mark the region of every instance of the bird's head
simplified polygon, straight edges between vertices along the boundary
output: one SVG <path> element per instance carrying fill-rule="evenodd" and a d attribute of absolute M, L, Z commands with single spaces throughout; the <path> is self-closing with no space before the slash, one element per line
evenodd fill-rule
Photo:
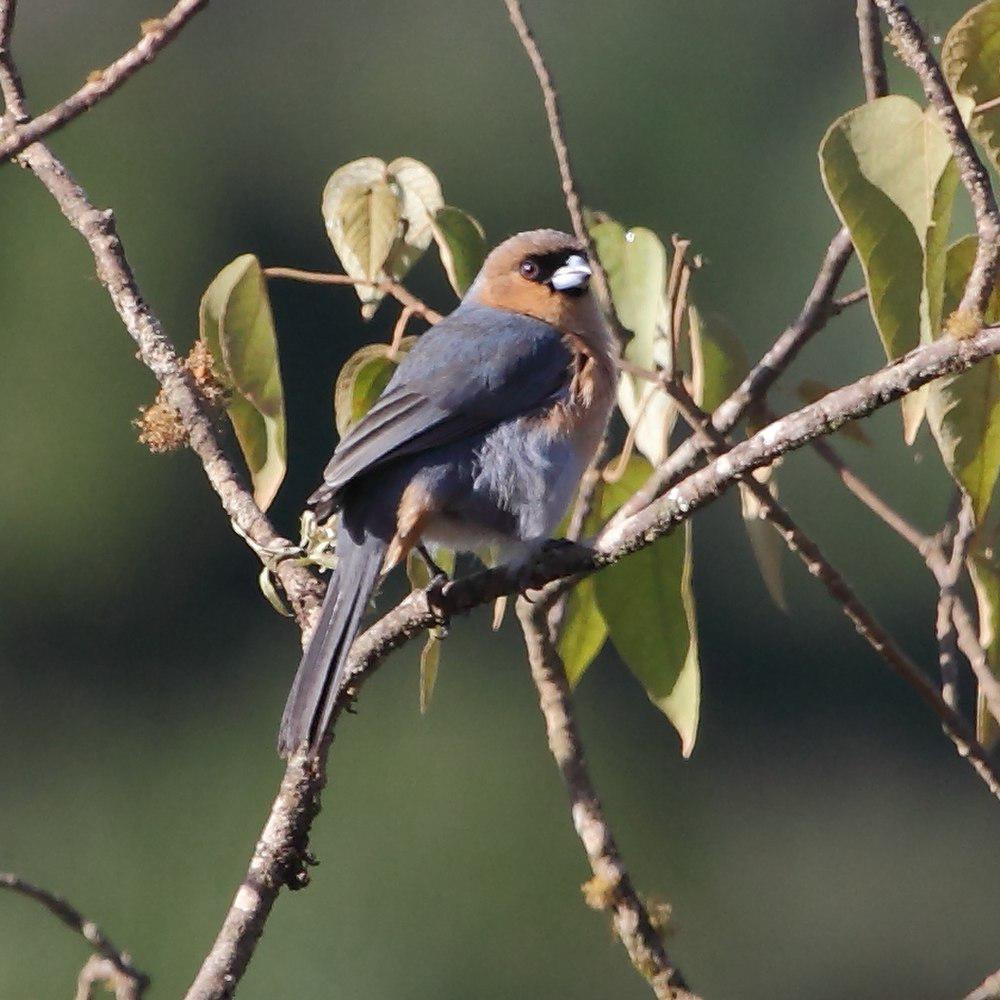
<path fill-rule="evenodd" d="M 607 349 L 609 335 L 601 311 L 590 287 L 591 269 L 586 250 L 575 237 L 556 230 L 544 229 L 520 233 L 500 244 L 487 257 L 475 281 L 466 294 L 466 302 L 498 308 L 539 319 L 567 333 L 581 336 L 591 347 Z"/>

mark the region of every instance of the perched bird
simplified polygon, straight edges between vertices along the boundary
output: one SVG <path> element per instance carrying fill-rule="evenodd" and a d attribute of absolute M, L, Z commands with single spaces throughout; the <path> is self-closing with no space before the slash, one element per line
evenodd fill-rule
<path fill-rule="evenodd" d="M 282 718 L 278 746 L 285 757 L 304 747 L 314 751 L 324 737 L 343 680 L 348 654 L 378 580 L 414 549 L 437 545 L 464 552 L 496 545 L 507 564 L 525 565 L 560 522 L 603 436 L 615 396 L 615 344 L 589 286 L 591 272 L 585 249 L 572 236 L 549 229 L 516 234 L 491 252 L 458 308 L 419 338 L 371 409 L 341 440 L 324 472 L 324 483 L 308 500 L 320 520 L 340 511 L 336 548 L 338 559 L 314 634 L 299 666 Z"/>

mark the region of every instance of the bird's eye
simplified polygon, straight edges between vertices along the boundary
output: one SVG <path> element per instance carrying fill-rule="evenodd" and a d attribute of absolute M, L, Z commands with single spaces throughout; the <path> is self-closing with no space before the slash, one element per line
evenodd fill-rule
<path fill-rule="evenodd" d="M 538 278 L 540 271 L 539 264 L 530 258 L 527 258 L 521 262 L 519 269 L 520 274 L 528 280 L 534 280 Z"/>

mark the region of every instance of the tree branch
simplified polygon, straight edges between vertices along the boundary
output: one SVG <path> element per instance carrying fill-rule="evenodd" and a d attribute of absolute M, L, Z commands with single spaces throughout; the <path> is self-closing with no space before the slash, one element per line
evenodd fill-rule
<path fill-rule="evenodd" d="M 987 172 L 976 151 L 954 99 L 920 26 L 904 3 L 893 0 L 873 0 L 887 16 L 901 57 L 918 76 L 927 97 L 938 111 L 942 126 L 950 142 L 962 181 L 971 199 L 979 241 L 975 260 L 959 308 L 980 317 L 984 315 L 1000 269 L 1000 214 Z"/>
<path fill-rule="evenodd" d="M 823 328 L 830 317 L 837 287 L 853 251 L 853 246 L 846 230 L 842 229 L 830 243 L 812 288 L 797 318 L 779 337 L 728 398 L 717 407 L 712 416 L 713 427 L 721 434 L 728 434 L 743 418 L 754 403 L 763 398 L 775 381 L 788 367 L 808 340 Z M 702 455 L 701 446 L 693 436 L 680 444 L 618 513 L 618 519 L 622 520 L 644 508 L 696 467 Z"/>
<path fill-rule="evenodd" d="M 865 88 L 866 98 L 869 102 L 888 94 L 888 81 L 883 49 L 883 39 L 880 26 L 878 8 L 873 0 L 857 0 L 856 14 L 858 25 L 859 45 L 862 63 L 862 71 Z"/>
<path fill-rule="evenodd" d="M 936 618 L 936 634 L 939 646 L 939 657 L 943 699 L 953 708 L 957 708 L 959 669 L 961 657 L 957 626 L 955 619 L 955 608 L 958 601 L 958 588 L 976 525 L 971 498 L 963 490 L 960 495 L 960 507 L 955 517 L 951 555 L 946 559 L 941 551 L 939 559 L 928 559 L 928 564 L 935 576 L 939 587 Z"/>
<path fill-rule="evenodd" d="M 344 274 L 317 272 L 285 267 L 268 267 L 263 269 L 264 275 L 269 278 L 286 278 L 309 283 L 352 286 L 360 284 L 373 285 L 386 293 L 391 295 L 401 304 L 413 313 L 421 316 L 432 325 L 440 321 L 444 317 L 414 295 L 401 283 L 387 279 L 380 281 L 356 278 Z"/>
<path fill-rule="evenodd" d="M 798 316 L 783 332 L 730 396 L 720 404 L 712 415 L 713 428 L 724 436 L 734 429 L 754 404 L 764 399 L 769 389 L 790 365 L 807 342 L 826 325 L 828 321 L 849 306 L 867 297 L 867 289 L 860 289 L 840 299 L 835 298 L 837 288 L 854 249 L 847 228 L 842 228 L 831 241 L 812 287 Z M 885 95 L 888 90 L 878 17 L 872 0 L 858 0 L 857 16 L 866 98 L 871 101 Z M 696 467 L 701 456 L 697 441 L 690 437 L 675 450 L 620 512 L 621 517 L 629 516 L 647 505 Z"/>
<path fill-rule="evenodd" d="M 129 955 L 116 947 L 98 925 L 87 919 L 74 907 L 64 899 L 11 873 L 0 871 L 0 889 L 5 889 L 38 902 L 68 927 L 87 941 L 96 953 L 81 972 L 77 998 L 89 996 L 89 992 L 81 993 L 83 983 L 100 979 L 115 985 L 117 1000 L 140 1000 L 150 981 L 148 976 L 133 964 Z"/>
<path fill-rule="evenodd" d="M 931 536 L 920 531 L 893 508 L 849 468 L 837 452 L 823 440 L 814 440 L 812 446 L 827 464 L 831 466 L 848 490 L 898 535 L 918 552 L 941 587 L 949 575 L 949 560 L 943 548 L 941 535 Z M 952 588 L 951 611 L 957 644 L 972 669 L 991 715 L 1000 723 L 1000 679 L 991 670 L 986 652 L 980 640 L 969 610 L 956 589 Z"/>
<path fill-rule="evenodd" d="M 520 0 L 504 0 L 510 20 L 535 72 L 542 94 L 552 147 L 556 158 L 563 194 L 574 232 L 577 238 L 587 249 L 599 295 L 605 303 L 611 317 L 618 326 L 605 269 L 597 254 L 593 240 L 584 222 L 582 205 L 570 163 L 570 156 L 562 126 L 558 95 L 551 76 L 540 50 L 522 11 Z"/>
<path fill-rule="evenodd" d="M 750 474 L 741 477 L 741 482 L 757 499 L 762 513 L 776 528 L 792 552 L 800 558 L 809 573 L 821 582 L 860 635 L 897 675 L 914 689 L 918 695 L 942 720 L 944 731 L 952 740 L 961 756 L 973 758 L 973 764 L 993 794 L 1000 798 L 1000 773 L 995 771 L 984 748 L 977 744 L 970 752 L 974 736 L 957 711 L 954 700 L 936 690 L 923 673 L 860 600 L 847 582 L 823 554 L 817 545 L 795 522 L 766 486 Z M 955 548 L 942 589 L 939 617 L 943 612 L 947 626 L 939 636 L 942 646 L 941 660 L 943 673 L 946 661 L 945 652 L 953 647 L 947 639 L 953 635 L 952 611 L 957 583 L 974 524 L 969 507 L 955 540 Z M 731 447 L 724 437 L 713 429 L 709 416 L 701 411 L 679 380 L 667 384 L 666 388 L 695 433 L 703 437 L 706 452 L 719 456 L 727 454 Z M 957 674 L 957 662 L 948 659 L 950 677 L 952 663 Z"/>
<path fill-rule="evenodd" d="M 136 45 L 104 69 L 92 72 L 84 85 L 73 94 L 48 111 L 32 119 L 19 115 L 20 124 L 11 130 L 0 142 L 0 163 L 12 158 L 31 145 L 73 120 L 116 90 L 142 67 L 149 64 L 165 48 L 196 13 L 207 5 L 208 0 L 179 0 L 166 16 L 142 22 L 142 38 Z M 11 2 L 8 6 L 12 12 L 14 6 Z"/>
<path fill-rule="evenodd" d="M 594 878 L 585 886 L 588 902 L 595 908 L 610 911 L 616 934 L 624 946 L 634 967 L 647 981 L 658 1000 L 698 1000 L 688 989 L 680 972 L 671 960 L 644 904 L 634 889 L 586 766 L 582 744 L 573 713 L 572 699 L 563 664 L 549 636 L 547 602 L 531 603 L 519 598 L 517 611 L 524 635 L 532 675 L 539 697 L 540 707 L 545 720 L 549 746 L 558 766 L 570 800 L 573 824 L 586 852 Z"/>

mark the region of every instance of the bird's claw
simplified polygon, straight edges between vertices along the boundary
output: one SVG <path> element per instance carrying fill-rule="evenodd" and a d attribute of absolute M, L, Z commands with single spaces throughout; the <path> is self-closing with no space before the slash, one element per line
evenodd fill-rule
<path fill-rule="evenodd" d="M 436 637 L 440 639 L 446 638 L 450 630 L 450 614 L 444 610 L 444 604 L 443 599 L 447 586 L 452 582 L 447 573 L 439 569 L 425 589 L 429 606 L 433 613 L 437 616 L 438 620 L 432 630 Z"/>

